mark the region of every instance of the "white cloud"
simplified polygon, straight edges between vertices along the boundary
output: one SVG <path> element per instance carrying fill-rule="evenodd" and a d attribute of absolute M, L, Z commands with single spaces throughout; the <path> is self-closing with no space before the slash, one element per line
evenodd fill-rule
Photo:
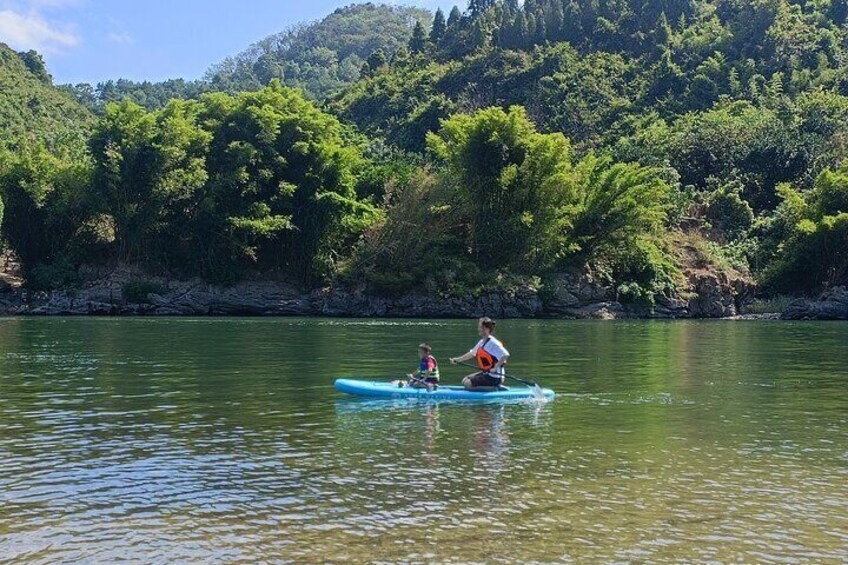
<path fill-rule="evenodd" d="M 9 9 L 0 11 L 0 40 L 19 50 L 35 49 L 44 53 L 53 53 L 77 46 L 80 42 L 80 39 L 71 26 L 56 24 L 48 21 L 36 11 L 24 13 Z M 54 5 L 58 2 L 68 0 L 36 0 L 40 2 L 50 2 Z"/>
<path fill-rule="evenodd" d="M 123 45 L 131 45 L 135 43 L 135 38 L 126 32 L 112 32 L 107 35 L 107 38 L 110 42 Z"/>

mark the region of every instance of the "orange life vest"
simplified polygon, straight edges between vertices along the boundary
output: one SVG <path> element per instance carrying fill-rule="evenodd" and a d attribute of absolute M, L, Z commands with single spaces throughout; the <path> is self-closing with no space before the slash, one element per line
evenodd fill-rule
<path fill-rule="evenodd" d="M 488 337 L 485 342 L 477 349 L 476 357 L 478 368 L 482 371 L 488 371 L 493 370 L 499 359 L 484 349 L 490 340 Z"/>

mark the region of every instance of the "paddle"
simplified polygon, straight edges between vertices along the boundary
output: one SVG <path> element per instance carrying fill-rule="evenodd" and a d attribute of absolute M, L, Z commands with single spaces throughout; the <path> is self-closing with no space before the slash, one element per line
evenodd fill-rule
<path fill-rule="evenodd" d="M 425 389 L 429 392 L 432 392 L 434 385 L 426 380 L 426 379 L 419 376 L 417 377 L 413 374 L 409 374 L 408 376 L 411 380 L 424 385 Z"/>
<path fill-rule="evenodd" d="M 504 373 L 504 377 L 526 385 L 532 388 L 534 396 L 537 400 L 547 400 L 543 389 L 535 382 L 508 374 Z M 473 368 L 480 371 L 479 367 L 466 362 L 460 362 L 456 364 Z"/>

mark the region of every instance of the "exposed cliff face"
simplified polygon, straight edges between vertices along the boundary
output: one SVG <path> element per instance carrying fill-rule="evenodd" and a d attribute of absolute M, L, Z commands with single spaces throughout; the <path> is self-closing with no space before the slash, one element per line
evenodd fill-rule
<path fill-rule="evenodd" d="M 750 285 L 742 279 L 731 279 L 722 274 L 701 272 L 689 274 L 689 288 L 669 297 L 660 297 L 655 306 L 625 304 L 616 300 L 614 289 L 585 272 L 561 273 L 541 289 L 530 283 L 512 289 L 452 296 L 431 296 L 412 294 L 399 297 L 385 297 L 370 295 L 360 288 L 330 287 L 314 290 L 305 290 L 284 282 L 272 281 L 245 281 L 229 287 L 209 284 L 199 280 L 177 281 L 147 276 L 135 269 L 124 268 L 114 271 L 76 292 L 30 293 L 9 288 L 0 292 L 0 314 L 13 315 L 144 315 L 177 316 L 236 315 L 362 317 L 420 317 L 463 318 L 487 315 L 503 318 L 576 318 L 580 319 L 729 317 L 741 314 L 751 294 Z M 132 302 L 123 293 L 128 281 L 147 280 L 162 288 L 161 292 L 148 294 L 141 302 Z"/>

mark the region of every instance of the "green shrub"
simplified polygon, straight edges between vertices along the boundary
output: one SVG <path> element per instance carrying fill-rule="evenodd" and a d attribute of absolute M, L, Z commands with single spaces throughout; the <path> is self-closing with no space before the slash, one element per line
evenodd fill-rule
<path fill-rule="evenodd" d="M 789 293 L 800 291 L 812 294 L 819 292 L 831 286 L 848 284 L 848 212 L 834 216 L 826 216 L 820 220 L 802 220 L 798 225 L 796 234 L 785 244 L 783 254 L 765 270 L 762 279 L 763 285 L 767 292 L 776 293 Z"/>
<path fill-rule="evenodd" d="M 742 197 L 742 184 L 737 182 L 731 182 L 716 190 L 710 194 L 707 200 L 706 216 L 712 226 L 724 233 L 729 240 L 735 240 L 744 236 L 750 229 L 754 220 L 754 213 L 751 207 Z"/>
<path fill-rule="evenodd" d="M 77 288 L 82 282 L 82 278 L 76 268 L 66 260 L 59 260 L 49 264 L 40 264 L 26 271 L 26 287 L 31 290 L 39 291 L 60 290 L 64 290 Z"/>
<path fill-rule="evenodd" d="M 156 294 L 161 295 L 167 293 L 167 288 L 161 284 L 153 281 L 141 280 L 131 281 L 125 284 L 122 288 L 124 299 L 131 303 L 142 304 L 149 303 L 149 294 Z"/>
<path fill-rule="evenodd" d="M 370 290 L 381 296 L 399 296 L 411 292 L 419 286 L 420 280 L 415 274 L 409 272 L 387 273 L 369 271 L 364 274 L 364 278 L 367 283 Z"/>
<path fill-rule="evenodd" d="M 805 193 L 786 186 L 781 187 L 780 194 L 782 201 L 772 216 L 762 222 L 762 250 L 771 251 L 768 255 L 761 251 L 765 265 L 760 278 L 765 290 L 770 293 L 791 293 L 799 291 L 814 294 L 830 286 L 848 284 L 848 211 L 843 211 L 848 205 L 848 175 L 845 168 L 834 171 L 825 171 L 818 177 L 812 190 Z"/>
<path fill-rule="evenodd" d="M 674 264 L 668 255 L 653 241 L 645 239 L 639 239 L 633 245 L 619 253 L 613 261 L 613 279 L 621 282 L 617 287 L 620 302 L 640 305 L 652 308 L 658 295 L 669 294 L 676 288 L 682 276 L 679 270 Z"/>
<path fill-rule="evenodd" d="M 669 188 L 660 174 L 659 170 L 628 163 L 613 163 L 611 159 L 590 154 L 575 167 L 578 200 L 571 208 L 565 249 L 581 258 L 588 260 L 604 255 L 614 255 L 637 244 L 638 239 L 657 233 L 665 222 L 668 206 Z"/>

